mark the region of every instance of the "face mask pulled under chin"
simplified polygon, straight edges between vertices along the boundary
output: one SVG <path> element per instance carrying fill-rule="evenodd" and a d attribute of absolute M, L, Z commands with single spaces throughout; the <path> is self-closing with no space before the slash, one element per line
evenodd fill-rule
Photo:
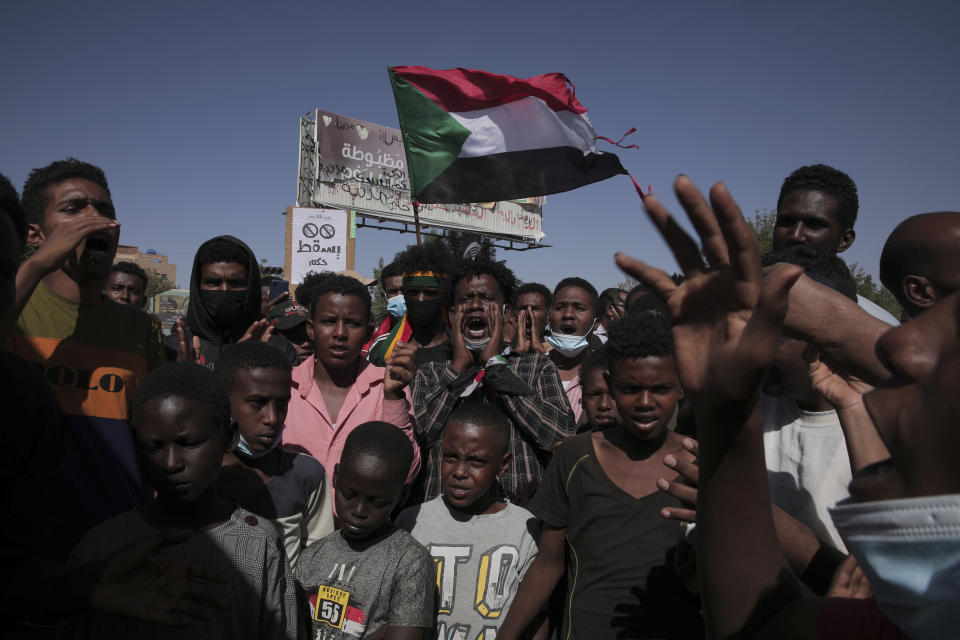
<path fill-rule="evenodd" d="M 952 637 L 960 627 L 960 498 L 960 494 L 843 504 L 830 509 L 831 517 L 848 549 L 855 557 L 870 582 L 881 610 L 899 627 L 916 640 Z"/>
<path fill-rule="evenodd" d="M 225 332 L 236 330 L 243 320 L 242 316 L 248 292 L 242 291 L 201 290 L 200 294 L 202 303 L 212 318 L 218 329 Z"/>
<path fill-rule="evenodd" d="M 592 333 L 592 330 L 582 336 L 576 336 L 551 332 L 548 324 L 547 328 L 548 334 L 546 337 L 546 341 L 563 356 L 569 358 L 575 357 L 584 351 L 589 345 L 587 337 Z"/>

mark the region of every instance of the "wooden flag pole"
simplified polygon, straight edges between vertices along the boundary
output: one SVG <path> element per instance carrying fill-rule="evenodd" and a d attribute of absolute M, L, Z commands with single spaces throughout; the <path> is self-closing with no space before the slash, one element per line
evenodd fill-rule
<path fill-rule="evenodd" d="M 417 245 L 421 247 L 421 226 L 419 216 L 419 203 L 414 200 L 412 204 L 413 204 L 414 219 L 415 223 L 416 237 Z"/>

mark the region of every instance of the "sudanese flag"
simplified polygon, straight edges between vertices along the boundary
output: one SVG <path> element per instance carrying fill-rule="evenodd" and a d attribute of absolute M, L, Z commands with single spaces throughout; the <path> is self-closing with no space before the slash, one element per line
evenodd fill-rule
<path fill-rule="evenodd" d="M 407 159 L 413 200 L 428 203 L 461 203 L 501 201 L 558 193 L 627 173 L 616 155 L 597 151 L 597 136 L 586 114 L 587 109 L 576 99 L 573 86 L 563 74 L 551 73 L 524 79 L 467 69 L 435 70 L 420 66 L 399 66 L 389 68 Z"/>

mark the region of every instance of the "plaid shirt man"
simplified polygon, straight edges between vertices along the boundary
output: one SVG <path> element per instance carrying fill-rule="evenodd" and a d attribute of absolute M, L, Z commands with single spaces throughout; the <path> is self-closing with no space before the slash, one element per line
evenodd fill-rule
<path fill-rule="evenodd" d="M 429 451 L 423 471 L 425 500 L 433 499 L 442 493 L 440 468 L 442 432 L 448 417 L 453 409 L 468 398 L 479 399 L 497 404 L 510 420 L 511 426 L 510 446 L 513 457 L 510 467 L 499 480 L 508 497 L 516 503 L 524 504 L 536 489 L 555 446 L 575 433 L 573 414 L 556 367 L 547 356 L 533 353 L 527 354 L 509 353 L 504 364 L 498 363 L 483 368 L 474 366 L 457 375 L 449 363 L 430 362 L 419 368 L 412 384 L 412 391 L 416 436 L 422 451 Z"/>

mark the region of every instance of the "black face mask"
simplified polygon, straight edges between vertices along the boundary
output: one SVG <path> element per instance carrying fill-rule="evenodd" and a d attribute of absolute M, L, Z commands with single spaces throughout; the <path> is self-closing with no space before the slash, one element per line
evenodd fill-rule
<path fill-rule="evenodd" d="M 441 313 L 443 306 L 443 297 L 438 297 L 433 299 L 422 301 L 407 299 L 406 302 L 407 308 L 406 312 L 408 320 L 413 327 L 433 327 L 439 325 L 441 318 Z"/>
<path fill-rule="evenodd" d="M 200 290 L 202 303 L 210 315 L 218 330 L 228 332 L 236 330 L 238 323 L 242 323 L 242 316 L 248 292 L 242 291 Z"/>

